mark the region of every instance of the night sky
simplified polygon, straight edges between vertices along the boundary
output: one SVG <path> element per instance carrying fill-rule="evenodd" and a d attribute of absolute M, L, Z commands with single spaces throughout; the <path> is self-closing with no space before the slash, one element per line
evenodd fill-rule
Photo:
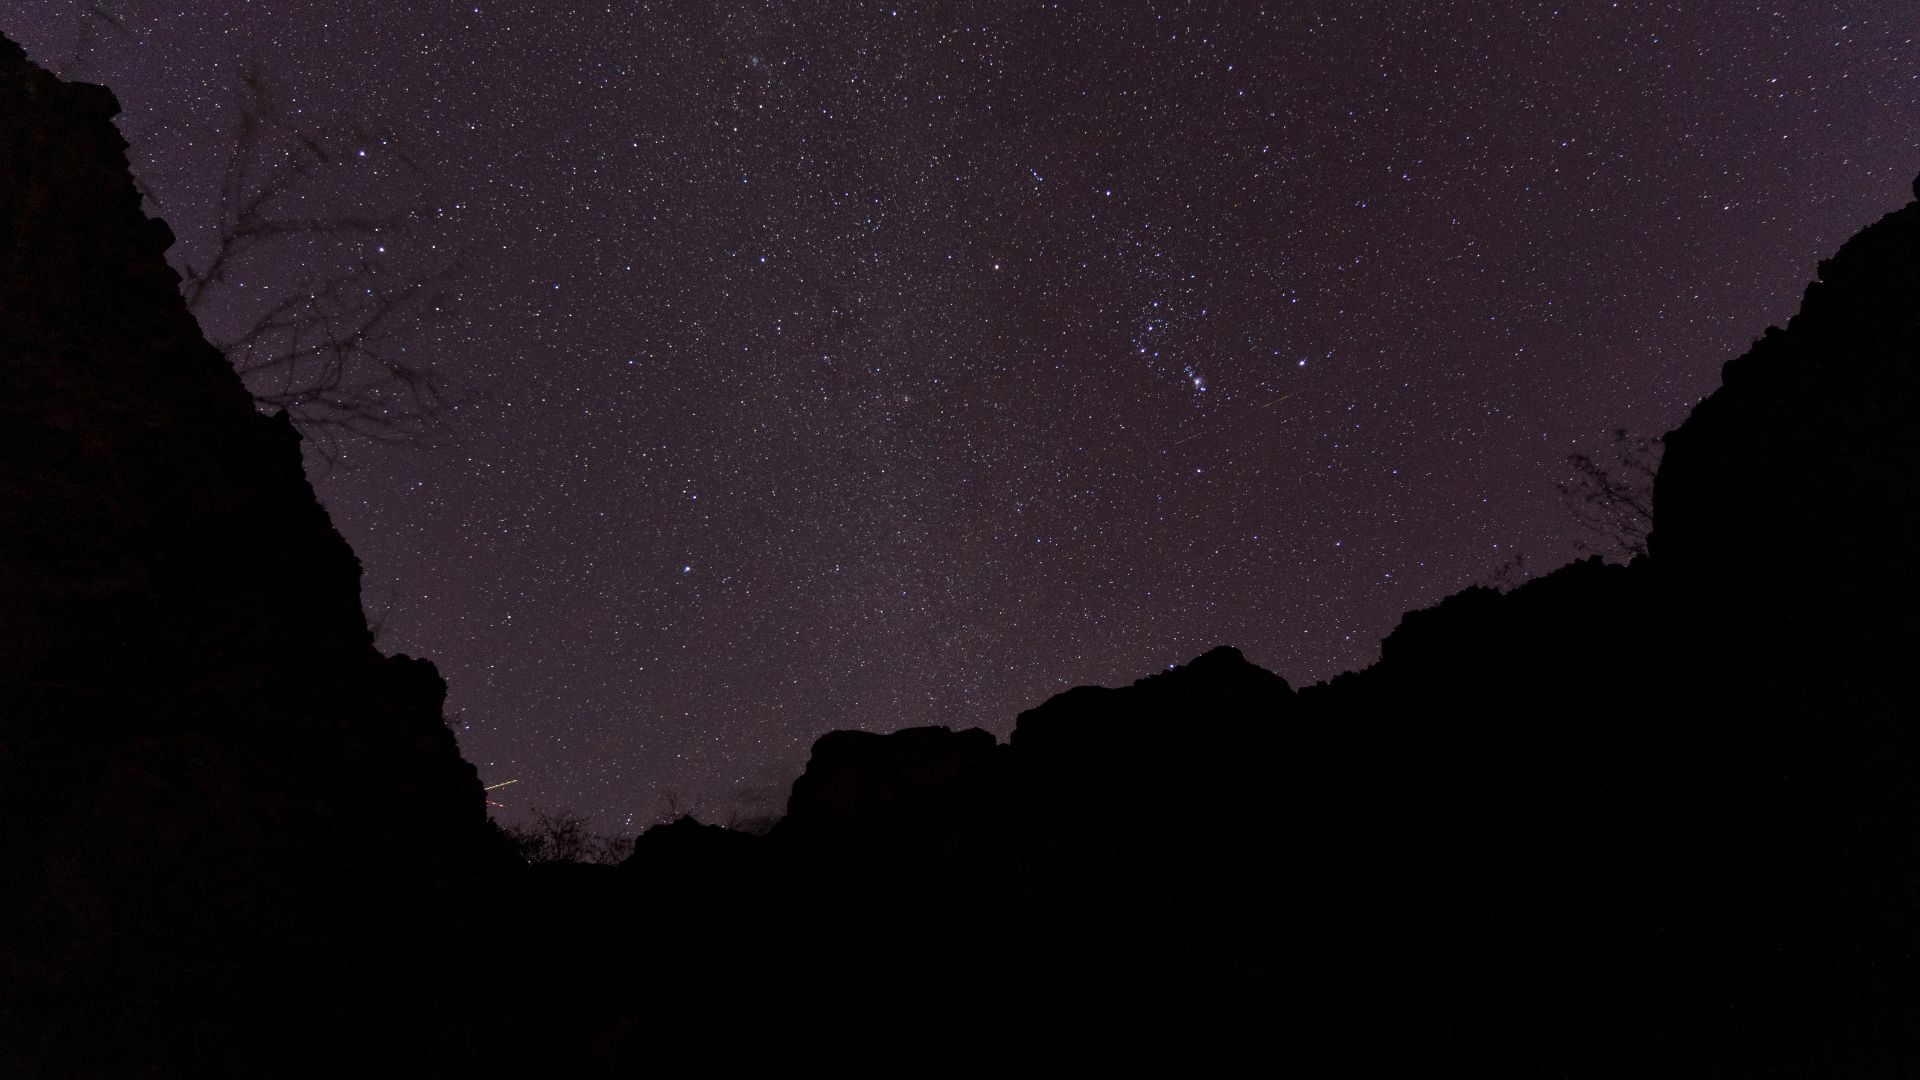
<path fill-rule="evenodd" d="M 1584 535 L 1557 490 L 1571 452 L 1603 453 L 1617 427 L 1652 436 L 1676 424 L 1763 326 L 1789 317 L 1816 261 L 1862 225 L 1905 202 L 1920 161 L 1920 4 L 1864 2 L 992 3 L 110 2 L 122 26 L 74 56 L 76 3 L 29 1 L 0 13 L 0 32 L 120 94 L 139 169 L 190 253 L 211 219 L 238 64 L 255 57 L 288 108 L 320 125 L 364 121 L 367 145 L 319 182 L 314 205 L 405 204 L 419 219 L 410 235 L 263 254 L 204 315 L 231 324 L 324 266 L 365 259 L 399 274 L 460 259 L 456 302 L 406 343 L 463 392 L 448 438 L 433 446 L 350 445 L 317 488 L 362 561 L 384 648 L 432 657 L 449 682 L 464 750 L 518 818 L 532 805 L 588 811 L 607 829 L 645 825 L 672 799 L 710 819 L 776 810 L 819 733 L 939 723 L 1008 732 L 1017 712 L 1072 684 L 1126 682 L 1225 642 L 1300 685 L 1367 663 L 1400 613 L 1497 575 L 1518 554 L 1535 574 L 1575 557 Z"/>

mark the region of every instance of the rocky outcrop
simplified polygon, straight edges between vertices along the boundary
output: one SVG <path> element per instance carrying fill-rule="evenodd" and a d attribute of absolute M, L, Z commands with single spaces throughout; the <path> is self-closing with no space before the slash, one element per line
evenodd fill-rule
<path fill-rule="evenodd" d="M 957 792 L 976 785 L 993 759 L 996 739 L 984 730 L 972 729 L 956 733 L 945 727 L 903 729 L 886 736 L 860 731 L 835 731 L 816 741 L 806 772 L 796 781 L 789 802 L 788 827 L 825 827 L 864 828 L 909 812 L 912 805 L 950 801 Z"/>
<path fill-rule="evenodd" d="M 1726 382 L 1667 440 L 1651 554 L 1625 567 L 1587 559 L 1505 593 L 1473 588 L 1403 619 L 1371 668 L 1296 692 L 1226 648 L 1120 689 L 1076 688 L 1021 716 L 1008 745 L 942 729 L 822 738 L 782 822 L 747 861 L 755 870 L 709 898 L 721 921 L 685 927 L 694 938 L 733 941 L 748 986 L 779 990 L 740 1002 L 746 1014 L 782 1018 L 760 1038 L 727 1044 L 742 1068 L 811 1067 L 865 1075 L 1096 1072 L 1471 1076 L 1905 1076 L 1920 1066 L 1920 832 L 1916 686 L 1903 672 L 1915 650 L 1916 466 L 1920 466 L 1920 205 L 1877 222 L 1823 265 L 1799 316 L 1727 366 Z M 680 1040 L 671 1004 L 654 1000 L 610 1026 L 601 1058 L 616 1072 L 654 1060 L 697 1060 L 715 1033 Z M 643 849 L 622 870 L 630 882 L 658 880 Z M 741 891 L 763 898 L 756 920 L 743 918 Z"/>
<path fill-rule="evenodd" d="M 1915 552 L 1920 545 L 1920 269 L 1920 204 L 1910 204 L 1866 228 L 1819 265 L 1819 275 L 1786 329 L 1770 329 L 1747 353 L 1725 365 L 1722 384 L 1670 435 L 1655 491 L 1656 523 L 1650 546 L 1675 588 L 1691 592 L 1705 611 L 1750 616 L 1768 629 L 1772 653 L 1790 669 L 1850 670 L 1870 679 L 1888 663 L 1907 663 L 1919 624 Z"/>
<path fill-rule="evenodd" d="M 359 603 L 359 565 L 318 504 L 303 474 L 298 436 L 285 418 L 260 415 L 224 358 L 202 339 L 163 257 L 170 231 L 141 212 L 107 90 L 54 79 L 0 38 L 0 692 L 0 1033 L 0 1074 L 312 1073 L 365 1053 L 435 1056 L 410 1012 L 450 1011 L 455 998 L 443 959 L 445 914 L 497 855 L 474 770 L 461 759 L 439 712 L 445 688 L 430 663 L 376 652 Z M 416 985 L 387 989 L 397 971 Z"/>

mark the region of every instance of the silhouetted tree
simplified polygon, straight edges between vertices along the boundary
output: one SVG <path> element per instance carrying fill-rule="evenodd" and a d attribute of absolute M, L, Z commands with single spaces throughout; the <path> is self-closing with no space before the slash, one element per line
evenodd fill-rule
<path fill-rule="evenodd" d="M 775 813 L 751 813 L 735 808 L 729 812 L 725 825 L 727 829 L 756 836 L 766 836 L 780 820 L 782 815 Z"/>
<path fill-rule="evenodd" d="M 1612 462 L 1607 463 L 1580 452 L 1567 457 L 1575 476 L 1556 485 L 1580 526 L 1601 541 L 1601 546 L 1623 553 L 1629 560 L 1645 554 L 1653 522 L 1652 490 L 1663 446 L 1662 437 L 1633 437 L 1625 427 L 1613 430 Z M 1591 551 L 1594 545 L 1580 541 L 1579 547 Z"/>
<path fill-rule="evenodd" d="M 1485 575 L 1477 580 L 1477 584 L 1501 590 L 1509 590 L 1525 583 L 1530 577 L 1525 553 L 1516 549 L 1498 563 Z"/>
<path fill-rule="evenodd" d="M 699 812 L 702 800 L 697 798 L 690 804 L 683 804 L 676 788 L 665 788 L 660 795 L 660 799 L 653 818 L 653 824 L 660 825 L 667 824 L 678 820 L 684 816 L 693 815 Z"/>
<path fill-rule="evenodd" d="M 70 51 L 65 59 L 52 61 L 48 67 L 60 78 L 75 78 L 77 70 L 102 35 L 132 36 L 123 22 L 110 9 L 108 5 L 97 0 L 83 0 L 78 5 L 73 18 L 74 34 Z"/>
<path fill-rule="evenodd" d="M 390 134 L 351 120 L 330 131 L 297 122 L 280 106 L 258 64 L 248 64 L 238 75 L 236 110 L 211 238 L 200 249 L 180 252 L 188 308 L 202 317 L 216 303 L 229 310 L 242 305 L 230 288 L 246 266 L 265 260 L 284 266 L 317 243 L 333 248 L 353 239 L 374 248 L 374 256 L 316 271 L 300 284 L 253 308 L 251 317 L 227 333 L 209 332 L 262 407 L 286 411 L 324 457 L 332 460 L 344 435 L 384 441 L 424 441 L 440 433 L 451 401 L 447 386 L 430 364 L 408 356 L 407 343 L 425 319 L 445 311 L 455 264 L 396 275 L 379 256 L 412 235 L 413 217 L 402 209 L 338 211 L 314 197 L 327 172 L 366 157 L 369 148 L 382 148 L 409 169 L 414 165 L 394 149 Z"/>
<path fill-rule="evenodd" d="M 589 818 L 573 810 L 533 808 L 533 820 L 526 824 L 503 826 L 502 830 L 514 843 L 528 863 L 573 862 L 611 865 L 622 861 L 632 850 L 632 837 L 594 832 Z"/>
<path fill-rule="evenodd" d="M 359 436 L 379 441 L 422 442 L 443 434 L 454 402 L 448 385 L 430 363 L 409 354 L 408 343 L 428 320 L 447 311 L 458 262 L 430 259 L 413 239 L 418 217 L 400 201 L 384 194 L 382 205 L 340 204 L 325 197 L 342 171 L 376 152 L 417 173 L 389 131 L 350 117 L 330 124 L 312 122 L 281 106 L 260 63 L 248 62 L 237 72 L 232 124 L 211 229 L 201 229 L 170 210 L 152 184 L 135 179 L 144 198 L 172 221 L 182 239 L 170 256 L 183 275 L 182 293 L 213 344 L 226 355 L 261 408 L 287 412 L 323 460 L 336 460 L 343 437 Z M 74 8 L 71 53 L 55 67 L 65 77 L 82 68 L 94 47 L 111 38 L 132 39 L 136 36 L 111 3 L 83 0 Z M 277 281 L 267 290 L 245 291 L 246 279 L 262 268 L 310 267 L 310 272 L 289 286 Z M 143 139 L 133 135 L 135 157 Z M 401 261 L 417 268 L 395 271 Z"/>

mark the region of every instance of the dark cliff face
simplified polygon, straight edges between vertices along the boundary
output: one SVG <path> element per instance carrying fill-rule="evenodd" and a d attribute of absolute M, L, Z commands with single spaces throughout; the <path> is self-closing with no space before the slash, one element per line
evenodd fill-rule
<path fill-rule="evenodd" d="M 1668 575 L 1715 610 L 1755 612 L 1773 628 L 1781 654 L 1817 653 L 1819 665 L 1856 664 L 1862 671 L 1907 656 L 1916 631 L 1916 550 L 1920 548 L 1920 238 L 1920 204 L 1916 202 L 1867 227 L 1819 266 L 1819 279 L 1808 287 L 1801 309 L 1784 330 L 1770 329 L 1747 353 L 1725 365 L 1722 384 L 1670 437 L 1655 493 L 1656 519 L 1651 548 Z"/>
<path fill-rule="evenodd" d="M 672 919 L 691 940 L 726 941 L 741 1014 L 781 1019 L 756 1039 L 729 1041 L 656 996 L 609 1008 L 598 1047 L 614 1074 L 665 1059 L 822 1067 L 855 1074 L 1282 1071 L 1351 1076 L 1910 1075 L 1920 1066 L 1920 813 L 1920 690 L 1906 672 L 1916 648 L 1916 477 L 1920 471 L 1920 205 L 1875 223 L 1824 264 L 1799 316 L 1726 367 L 1726 382 L 1667 441 L 1651 554 L 1627 566 L 1581 561 L 1506 593 L 1473 588 L 1403 619 L 1372 668 L 1296 692 L 1226 648 L 1122 689 L 1076 688 L 1023 715 L 1008 745 L 942 729 L 823 737 L 778 829 L 758 844 L 681 830 L 670 865 L 728 867 L 725 887 L 675 902 Z M 657 912 L 669 861 L 642 846 L 621 870 L 635 913 Z M 701 963 L 641 944 L 646 966 L 700 980 Z"/>
<path fill-rule="evenodd" d="M 286 420 L 258 415 L 233 371 L 202 338 L 163 259 L 170 232 L 141 213 L 107 90 L 53 79 L 0 38 L 0 815 L 0 1073 L 138 1071 L 134 1064 L 203 1059 L 210 1073 L 253 1066 L 302 1007 L 366 1016 L 364 1046 L 399 1045 L 411 1039 L 362 1000 L 351 965 L 383 953 L 382 937 L 402 938 L 491 857 L 482 793 L 439 716 L 444 687 L 429 663 L 377 653 L 359 605 L 359 565 L 314 498 L 302 471 L 298 437 Z M 312 1053 L 292 1039 L 281 1054 Z"/>

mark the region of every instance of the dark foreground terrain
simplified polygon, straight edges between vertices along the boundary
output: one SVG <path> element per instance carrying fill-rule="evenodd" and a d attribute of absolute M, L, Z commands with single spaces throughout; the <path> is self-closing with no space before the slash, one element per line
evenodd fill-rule
<path fill-rule="evenodd" d="M 779 825 L 759 838 L 685 820 L 647 832 L 620 866 L 525 865 L 485 816 L 480 786 L 439 715 L 444 687 L 428 662 L 378 654 L 359 605 L 358 564 L 310 492 L 291 424 L 261 415 L 180 303 L 165 226 L 142 216 L 104 89 L 54 80 L 0 38 L 0 1076 L 707 1075 L 746 1072 L 864 1076 L 1155 1073 L 1501 1077 L 1906 1077 L 1920 1074 L 1920 689 L 1914 667 L 1920 550 L 1920 203 L 1889 213 L 1823 263 L 1798 316 L 1725 367 L 1723 385 L 1667 440 L 1649 554 L 1624 567 L 1583 561 L 1505 593 L 1473 588 L 1405 618 L 1372 668 L 1298 691 L 1225 647 L 1121 689 L 1077 688 L 1024 714 L 1006 745 L 979 731 L 836 732 L 822 737 Z"/>

